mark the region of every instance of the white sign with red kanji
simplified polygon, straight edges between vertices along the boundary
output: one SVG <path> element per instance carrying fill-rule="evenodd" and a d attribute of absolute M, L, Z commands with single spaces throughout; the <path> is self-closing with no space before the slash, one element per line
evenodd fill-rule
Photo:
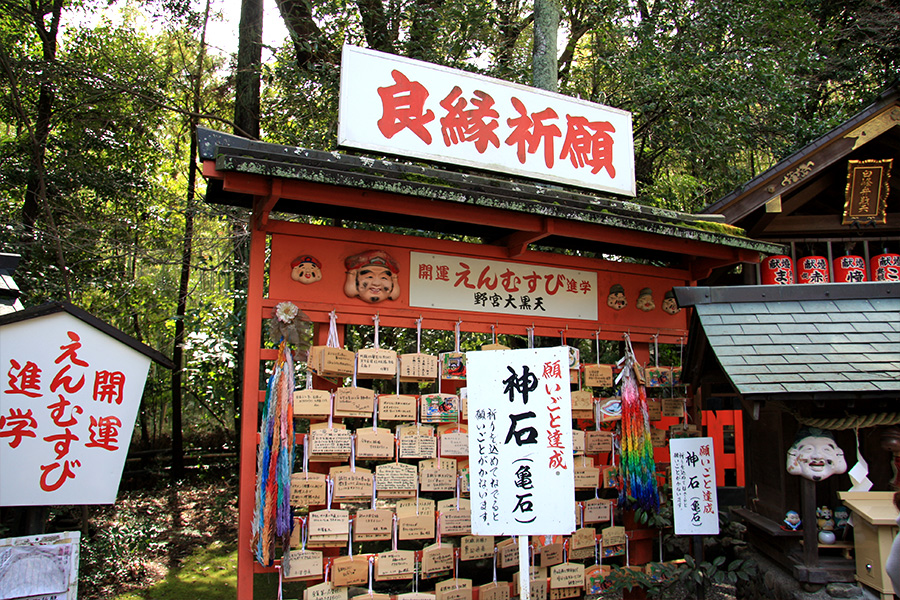
<path fill-rule="evenodd" d="M 342 59 L 338 137 L 340 145 L 479 168 L 626 195 L 635 196 L 634 154 L 631 113 L 567 96 L 398 56 L 352 46 L 344 46 Z"/>
<path fill-rule="evenodd" d="M 675 535 L 719 535 L 719 525 L 713 444 L 713 437 L 681 438 L 669 440 L 671 466 Z"/>
<path fill-rule="evenodd" d="M 150 362 L 147 356 L 65 312 L 60 312 L 0 326 L 0 490 L 0 506 L 110 504 L 115 500 Z"/>
<path fill-rule="evenodd" d="M 472 535 L 569 535 L 575 530 L 575 497 L 570 387 L 568 370 L 569 356 L 567 347 L 466 352 L 468 393 L 471 523 Z"/>
<path fill-rule="evenodd" d="M 410 252 L 410 306 L 496 313 L 502 314 L 596 320 L 598 313 L 597 273 L 593 272 L 501 261 L 485 260 L 475 258 Z"/>

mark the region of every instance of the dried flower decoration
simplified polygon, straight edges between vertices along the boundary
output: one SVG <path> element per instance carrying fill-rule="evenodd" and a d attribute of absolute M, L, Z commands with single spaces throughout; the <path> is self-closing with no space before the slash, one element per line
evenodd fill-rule
<path fill-rule="evenodd" d="M 277 304 L 273 310 L 272 317 L 269 321 L 269 329 L 270 339 L 277 344 L 283 340 L 294 347 L 294 358 L 301 358 L 310 347 L 311 335 L 308 316 L 304 313 L 292 302 L 286 301 Z"/>

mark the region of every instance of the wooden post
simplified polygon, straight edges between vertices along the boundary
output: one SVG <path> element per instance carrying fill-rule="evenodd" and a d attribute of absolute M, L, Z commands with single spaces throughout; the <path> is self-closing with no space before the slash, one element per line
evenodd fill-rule
<path fill-rule="evenodd" d="M 703 536 L 699 535 L 694 535 L 692 542 L 692 552 L 695 563 L 698 567 L 703 560 Z M 702 582 L 697 584 L 696 591 L 698 600 L 705 600 L 705 584 Z"/>
<path fill-rule="evenodd" d="M 818 545 L 816 511 L 816 503 L 815 482 L 811 480 L 801 477 L 801 496 L 803 536 L 804 545 L 803 554 L 803 562 L 806 567 L 816 567 L 818 562 Z"/>

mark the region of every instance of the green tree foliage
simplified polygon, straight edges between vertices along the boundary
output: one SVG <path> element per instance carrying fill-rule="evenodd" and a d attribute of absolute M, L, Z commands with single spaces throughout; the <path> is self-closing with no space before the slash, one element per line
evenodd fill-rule
<path fill-rule="evenodd" d="M 853 114 L 900 74 L 897 46 L 900 11 L 896 3 L 859 0 L 850 3 L 827 0 L 667 0 L 624 2 L 605 0 L 559 0 L 565 36 L 560 35 L 559 74 L 560 92 L 631 111 L 634 121 L 635 155 L 639 201 L 692 212 L 715 200 Z M 278 1 L 291 37 L 291 50 L 283 52 L 270 74 L 277 110 L 264 129 L 284 143 L 335 145 L 337 69 L 340 46 L 343 41 L 525 83 L 530 82 L 533 15 L 530 4 L 509 0 L 490 3 L 479 0 L 361 0 L 353 3 Z"/>

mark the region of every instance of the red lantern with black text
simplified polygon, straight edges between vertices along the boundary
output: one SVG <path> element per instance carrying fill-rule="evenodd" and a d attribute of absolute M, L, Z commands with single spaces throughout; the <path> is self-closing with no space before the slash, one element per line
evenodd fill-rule
<path fill-rule="evenodd" d="M 873 281 L 900 281 L 900 254 L 886 253 L 872 257 L 870 265 L 872 278 Z"/>
<path fill-rule="evenodd" d="M 822 256 L 809 256 L 798 259 L 798 282 L 802 284 L 813 283 L 828 283 L 829 279 L 828 260 Z"/>
<path fill-rule="evenodd" d="M 793 264 L 791 257 L 784 255 L 776 255 L 764 259 L 761 264 L 761 280 L 763 285 L 785 285 L 794 283 Z"/>
<path fill-rule="evenodd" d="M 835 258 L 833 262 L 834 276 L 834 281 L 837 283 L 865 282 L 867 280 L 866 275 L 866 267 L 864 257 L 853 255 L 847 255 Z"/>

